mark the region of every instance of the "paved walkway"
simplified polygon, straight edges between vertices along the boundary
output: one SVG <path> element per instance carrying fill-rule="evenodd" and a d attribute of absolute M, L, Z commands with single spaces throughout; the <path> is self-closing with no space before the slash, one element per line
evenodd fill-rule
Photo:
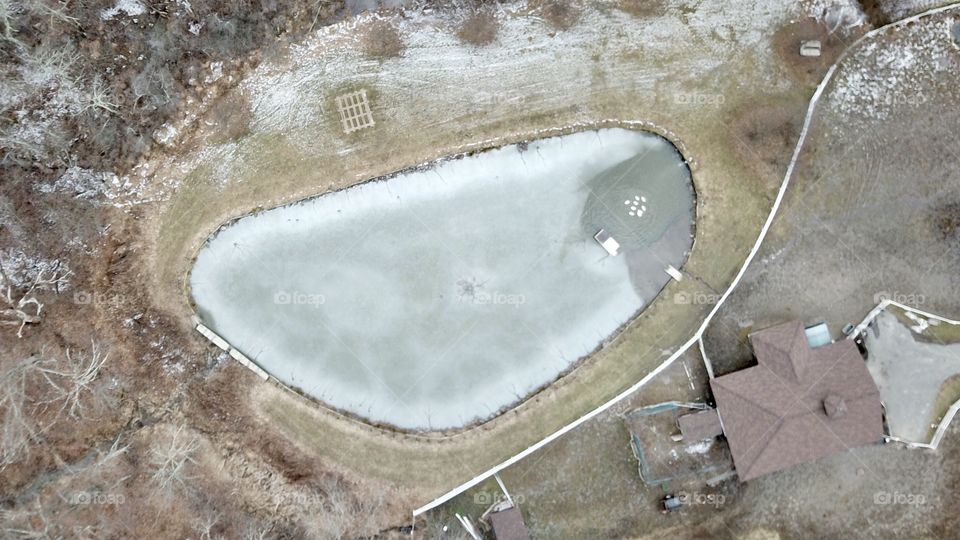
<path fill-rule="evenodd" d="M 893 314 L 886 310 L 876 318 L 880 336 L 874 336 L 873 331 L 869 329 L 867 344 L 870 354 L 867 365 L 879 388 L 885 406 L 890 435 L 909 442 L 924 443 L 929 441 L 936 422 L 934 407 L 942 385 L 949 378 L 960 373 L 960 344 L 945 345 L 915 341 L 913 332 Z"/>

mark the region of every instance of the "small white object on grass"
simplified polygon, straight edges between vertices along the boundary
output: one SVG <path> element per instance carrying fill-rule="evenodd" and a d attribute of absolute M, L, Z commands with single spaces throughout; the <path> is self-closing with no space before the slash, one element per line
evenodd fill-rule
<path fill-rule="evenodd" d="M 807 41 L 802 41 L 800 48 L 800 55 L 803 57 L 821 57 L 821 52 L 822 46 L 820 40 L 809 40 Z"/>

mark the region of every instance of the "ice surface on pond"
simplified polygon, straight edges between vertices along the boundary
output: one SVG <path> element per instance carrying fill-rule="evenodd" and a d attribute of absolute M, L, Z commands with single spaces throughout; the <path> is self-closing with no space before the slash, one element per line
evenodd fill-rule
<path fill-rule="evenodd" d="M 431 169 L 414 171 L 242 218 L 223 228 L 200 252 L 191 276 L 192 293 L 201 318 L 224 338 L 279 379 L 339 409 L 376 421 L 411 429 L 439 429 L 462 426 L 489 417 L 547 383 L 593 350 L 650 301 L 667 282 L 666 265 L 681 266 L 691 245 L 693 196 L 688 170 L 673 146 L 655 135 L 620 129 L 585 132 L 510 146 L 440 163 Z M 603 227 L 622 245 L 619 257 L 609 257 L 592 236 Z M 623 201 L 639 201 L 647 208 L 639 219 Z"/>

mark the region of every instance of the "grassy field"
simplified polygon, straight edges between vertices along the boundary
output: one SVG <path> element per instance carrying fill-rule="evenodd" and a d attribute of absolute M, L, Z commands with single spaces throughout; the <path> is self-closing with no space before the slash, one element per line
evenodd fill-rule
<path fill-rule="evenodd" d="M 954 319 L 960 314 L 960 279 L 954 269 L 960 261 L 949 203 L 960 199 L 960 183 L 946 156 L 960 155 L 960 143 L 954 134 L 960 115 L 951 104 L 960 98 L 955 76 L 941 75 L 939 66 L 960 66 L 960 54 L 946 32 L 951 15 L 938 15 L 924 22 L 885 31 L 850 52 L 827 88 L 813 118 L 810 133 L 781 208 L 756 259 L 704 338 L 719 374 L 735 370 L 750 362 L 749 350 L 739 338 L 744 330 L 761 328 L 792 318 L 808 323 L 827 322 L 835 337 L 845 324 L 859 322 L 884 297 L 905 299 L 907 304 Z M 910 57 L 909 65 L 893 74 L 889 62 L 900 57 Z M 934 332 L 944 332 L 949 340 L 953 331 L 942 325 Z"/>
<path fill-rule="evenodd" d="M 954 325 L 943 322 L 937 324 L 931 324 L 923 330 L 921 334 L 914 333 L 915 339 L 926 342 L 946 345 L 960 342 L 960 325 Z M 917 322 L 907 316 L 905 311 L 895 306 L 890 306 L 887 309 L 896 316 L 898 320 L 908 327 L 916 326 Z"/>

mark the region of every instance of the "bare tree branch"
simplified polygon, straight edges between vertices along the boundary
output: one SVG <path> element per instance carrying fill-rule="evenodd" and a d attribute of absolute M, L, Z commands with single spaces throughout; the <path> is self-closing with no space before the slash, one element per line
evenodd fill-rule
<path fill-rule="evenodd" d="M 27 289 L 22 292 L 15 290 L 15 284 L 5 270 L 0 256 L 0 306 L 5 306 L 0 308 L 0 324 L 18 326 L 17 337 L 22 339 L 24 327 L 28 324 L 38 324 L 41 320 L 43 305 L 37 295 L 42 291 L 52 291 L 58 294 L 61 287 L 67 285 L 72 272 L 58 260 L 54 262 L 51 269 L 42 268 L 38 269 L 36 275 Z"/>
<path fill-rule="evenodd" d="M 37 359 L 32 358 L 21 362 L 8 371 L 0 375 L 0 417 L 2 421 L 0 428 L 0 470 L 13 463 L 34 443 L 38 440 L 41 430 L 36 427 L 27 413 L 26 408 L 28 401 L 26 390 L 27 380 L 31 372 L 36 369 Z"/>
<path fill-rule="evenodd" d="M 183 433 L 183 426 L 180 426 L 170 439 L 169 443 L 158 447 L 156 446 L 151 449 L 152 459 L 155 469 L 150 479 L 162 490 L 167 490 L 177 485 L 184 485 L 191 477 L 186 475 L 186 468 L 191 464 L 195 463 L 193 455 L 199 447 L 199 441 L 194 437 L 186 437 Z"/>
<path fill-rule="evenodd" d="M 80 353 L 75 355 L 68 347 L 65 354 L 66 359 L 65 366 L 61 369 L 46 368 L 42 366 L 38 369 L 48 383 L 55 391 L 55 396 L 40 403 L 44 404 L 63 400 L 63 404 L 58 414 L 66 411 L 71 418 L 80 420 L 83 416 L 83 407 L 82 398 L 85 392 L 95 393 L 92 386 L 109 355 L 101 352 L 99 344 L 92 340 L 89 354 Z"/>

